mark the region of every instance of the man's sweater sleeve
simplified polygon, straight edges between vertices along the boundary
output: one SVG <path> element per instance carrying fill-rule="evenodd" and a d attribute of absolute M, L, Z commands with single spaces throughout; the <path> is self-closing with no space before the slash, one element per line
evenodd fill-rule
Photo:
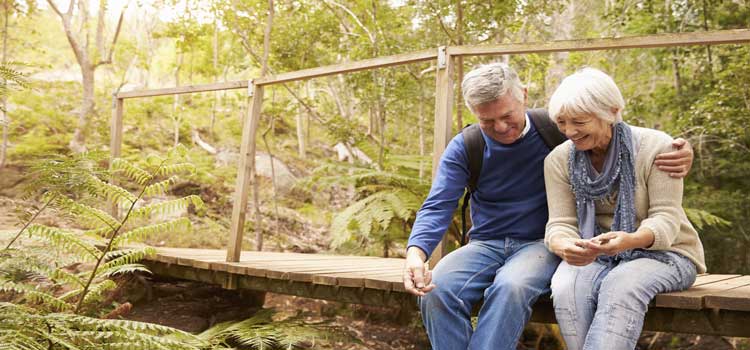
<path fill-rule="evenodd" d="M 454 212 L 463 193 L 469 177 L 467 156 L 465 152 L 462 134 L 458 134 L 447 146 L 440 160 L 436 175 L 433 180 L 429 195 L 418 212 L 409 239 L 407 247 L 415 246 L 421 249 L 429 257 L 438 244 L 449 227 Z"/>

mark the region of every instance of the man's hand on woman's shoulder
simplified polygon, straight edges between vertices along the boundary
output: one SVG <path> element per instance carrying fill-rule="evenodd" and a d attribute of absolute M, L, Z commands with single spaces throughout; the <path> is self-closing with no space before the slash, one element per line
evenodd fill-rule
<path fill-rule="evenodd" d="M 683 178 L 687 176 L 692 166 L 694 154 L 692 147 L 688 141 L 682 138 L 677 138 L 672 143 L 672 145 L 675 150 L 657 155 L 655 163 L 660 170 L 669 173 L 670 177 Z"/>

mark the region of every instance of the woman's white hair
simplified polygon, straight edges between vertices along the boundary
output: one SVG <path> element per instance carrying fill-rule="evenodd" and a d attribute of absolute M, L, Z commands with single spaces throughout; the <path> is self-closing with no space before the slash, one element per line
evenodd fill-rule
<path fill-rule="evenodd" d="M 611 77 L 598 69 L 590 68 L 584 68 L 565 78 L 557 88 L 550 99 L 548 110 L 550 118 L 556 122 L 559 115 L 582 114 L 591 114 L 611 124 L 622 121 L 622 111 L 625 104 L 621 92 Z"/>
<path fill-rule="evenodd" d="M 495 101 L 509 91 L 519 102 L 524 103 L 523 87 L 517 73 L 510 67 L 506 64 L 498 62 L 484 65 L 483 65 L 467 73 L 464 77 L 462 84 L 463 97 L 467 107 L 473 112 L 475 107 L 484 103 Z"/>

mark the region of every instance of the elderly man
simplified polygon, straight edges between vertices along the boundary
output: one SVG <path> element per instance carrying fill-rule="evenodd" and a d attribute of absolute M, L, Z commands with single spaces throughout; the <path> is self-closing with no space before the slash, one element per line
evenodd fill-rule
<path fill-rule="evenodd" d="M 457 204 L 469 180 L 469 156 L 465 150 L 464 137 L 460 134 L 453 138 L 443 154 L 429 195 L 417 215 L 408 244 L 403 283 L 407 291 L 418 296 L 423 319 L 433 349 L 515 349 L 523 329 L 531 314 L 531 307 L 540 295 L 549 292 L 550 280 L 560 260 L 546 249 L 543 240 L 548 215 L 543 170 L 543 163 L 550 150 L 526 111 L 527 93 L 514 70 L 501 62 L 482 66 L 468 73 L 462 82 L 463 96 L 469 109 L 477 116 L 484 144 L 481 169 L 476 187 L 471 196 L 471 217 L 473 225 L 468 244 L 447 255 L 431 273 L 424 264 L 448 228 Z M 676 177 L 685 177 L 692 161 L 692 151 L 683 139 L 673 145 L 681 149 L 658 156 L 656 165 Z M 483 301 L 475 329 L 471 322 L 472 309 L 479 301 Z"/>

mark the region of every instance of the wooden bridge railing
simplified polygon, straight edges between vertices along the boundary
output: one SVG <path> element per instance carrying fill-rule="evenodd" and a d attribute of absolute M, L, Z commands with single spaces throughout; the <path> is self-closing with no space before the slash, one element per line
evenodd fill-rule
<path fill-rule="evenodd" d="M 453 134 L 452 121 L 454 95 L 453 86 L 454 56 L 497 55 L 644 48 L 696 45 L 712 45 L 750 42 L 750 29 L 716 31 L 664 34 L 615 38 L 606 38 L 560 41 L 544 43 L 526 43 L 502 45 L 474 45 L 447 47 L 344 63 L 263 77 L 252 80 L 139 91 L 119 92 L 113 96 L 113 110 L 111 128 L 111 155 L 118 158 L 121 154 L 123 112 L 125 99 L 144 97 L 246 88 L 248 92 L 248 108 L 242 124 L 242 137 L 229 242 L 227 247 L 226 262 L 239 262 L 250 181 L 250 170 L 254 166 L 257 129 L 263 101 L 263 91 L 265 86 L 298 80 L 433 60 L 437 61 L 433 154 L 433 177 L 443 151 Z M 443 257 L 445 245 L 441 243 L 431 259 L 432 266 Z"/>

